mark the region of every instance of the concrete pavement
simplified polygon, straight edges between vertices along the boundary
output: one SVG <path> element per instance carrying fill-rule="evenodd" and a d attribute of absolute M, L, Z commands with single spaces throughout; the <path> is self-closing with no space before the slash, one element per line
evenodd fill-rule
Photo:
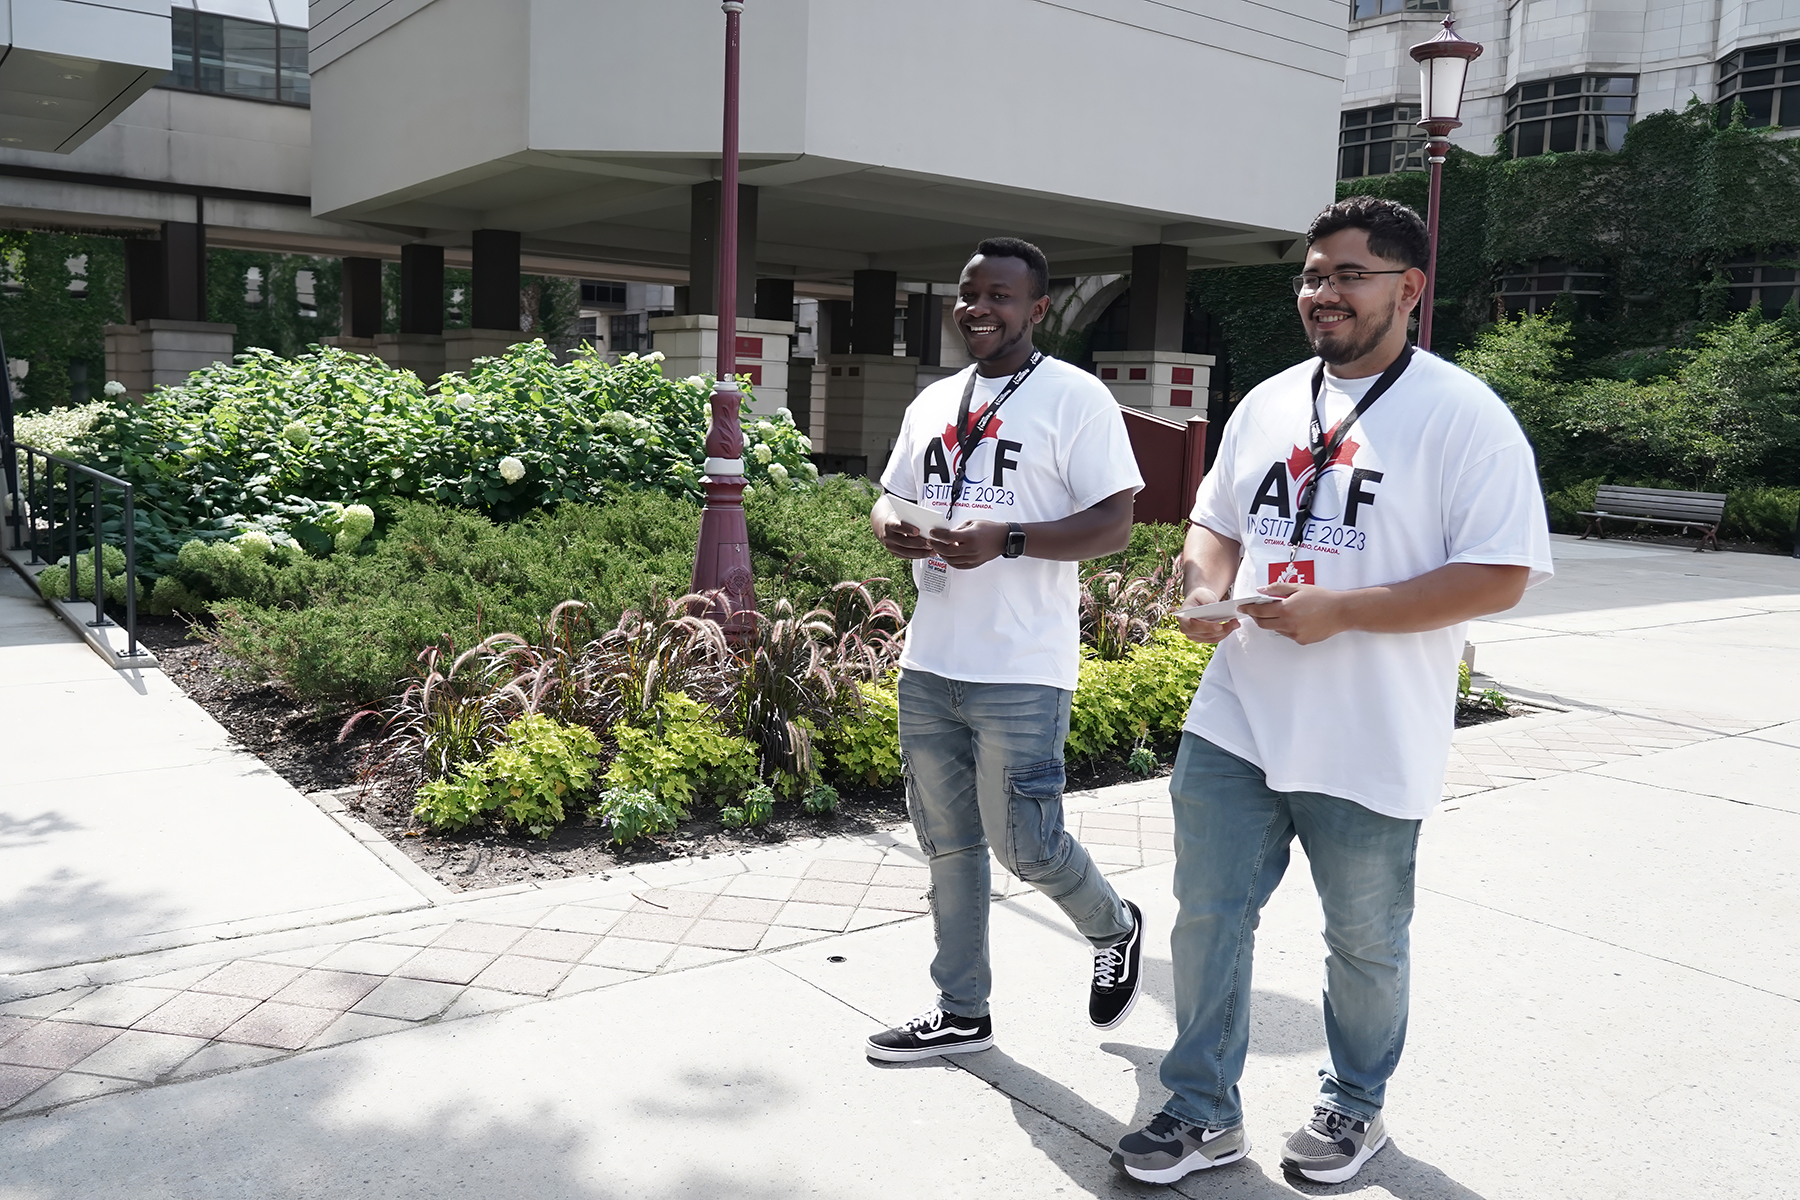
<path fill-rule="evenodd" d="M 1105 1165 L 1109 1144 L 1161 1104 L 1154 1066 L 1172 1034 L 1166 800 L 1138 785 L 1070 799 L 1080 833 L 1147 916 L 1146 1001 L 1121 1029 L 1101 1035 L 1082 1019 L 1085 948 L 1044 900 L 1014 884 L 994 915 L 996 1050 L 945 1063 L 873 1066 L 856 1049 L 862 1034 L 924 1006 L 930 927 L 907 906 L 919 859 L 905 832 L 650 867 L 641 875 L 454 900 L 369 886 L 353 856 L 318 864 L 301 903 L 241 888 L 216 905 L 147 874 L 115 904 L 126 930 L 154 929 L 154 901 L 200 918 L 258 904 L 250 927 L 217 945 L 178 936 L 120 955 L 120 939 L 76 921 L 58 944 L 0 982 L 0 1059 L 77 1054 L 0 1115 L 0 1197 L 425 1196 L 1149 1195 Z M 1394 1140 L 1352 1184 L 1304 1191 L 1435 1199 L 1799 1196 L 1786 1147 L 1800 1118 L 1790 1083 L 1800 1059 L 1800 808 L 1791 779 L 1800 754 L 1800 564 L 1788 559 L 1558 540 L 1559 579 L 1474 633 L 1480 670 L 1569 711 L 1461 731 L 1457 757 L 1469 773 L 1422 839 L 1411 1038 L 1388 1104 Z M 1250 1161 L 1188 1178 L 1176 1190 L 1187 1196 L 1292 1196 L 1276 1168 L 1280 1142 L 1307 1114 L 1320 1053 L 1318 909 L 1301 859 L 1271 902 L 1260 932 L 1247 1095 Z M 9 782 L 1 808 L 15 830 L 37 819 L 26 857 L 106 879 L 123 843 L 40 819 Z M 124 1027 L 211 996 L 252 1026 L 237 1041 Z M 446 1006 L 424 1016 L 322 998 L 343 976 Z M 369 910 L 331 923 L 271 919 L 348 897 Z M 109 951 L 105 961 L 59 965 L 87 944 Z M 339 1039 L 294 1031 L 328 1013 Z M 21 890 L 4 927 L 16 931 L 31 898 Z M 73 822 L 97 826 L 104 813 L 92 801 Z"/>

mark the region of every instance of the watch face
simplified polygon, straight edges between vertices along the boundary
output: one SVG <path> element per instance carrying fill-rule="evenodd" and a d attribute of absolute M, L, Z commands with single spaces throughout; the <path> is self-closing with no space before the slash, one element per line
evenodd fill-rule
<path fill-rule="evenodd" d="M 1023 529 L 1013 529 L 1008 532 L 1003 553 L 1005 557 L 1014 558 L 1021 556 L 1025 547 L 1026 538 Z"/>

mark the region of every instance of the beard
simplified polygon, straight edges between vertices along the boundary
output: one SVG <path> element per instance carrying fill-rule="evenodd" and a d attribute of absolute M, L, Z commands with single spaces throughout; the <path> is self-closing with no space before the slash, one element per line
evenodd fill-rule
<path fill-rule="evenodd" d="M 1308 341 L 1315 354 L 1326 364 L 1335 366 L 1353 362 L 1369 354 L 1388 335 L 1394 321 L 1394 314 L 1391 308 L 1378 326 L 1369 326 L 1369 316 L 1360 312 L 1353 313 L 1359 326 L 1365 326 L 1365 331 L 1354 339 L 1338 338 L 1328 331 L 1320 331 L 1309 334 Z M 1341 309 L 1325 311 L 1346 311 Z"/>

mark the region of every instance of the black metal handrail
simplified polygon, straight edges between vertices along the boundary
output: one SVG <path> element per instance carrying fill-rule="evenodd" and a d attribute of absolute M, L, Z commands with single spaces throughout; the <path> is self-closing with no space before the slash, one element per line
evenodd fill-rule
<path fill-rule="evenodd" d="M 105 613 L 102 486 L 117 488 L 122 494 L 122 528 L 125 554 L 124 601 L 127 648 L 114 653 L 123 660 L 139 657 L 136 623 L 137 586 L 134 485 L 84 464 L 14 440 L 5 432 L 0 432 L 0 462 L 4 467 L 4 482 L 9 503 L 6 523 L 11 531 L 11 550 L 29 549 L 32 566 L 48 561 L 39 554 L 40 511 L 52 513 L 56 502 L 54 468 L 62 466 L 68 486 L 68 604 L 78 603 L 77 566 L 79 531 L 78 479 L 91 480 L 92 544 L 94 576 L 94 619 L 86 623 L 94 629 L 116 625 Z M 46 462 L 42 485 L 49 502 L 40 510 L 37 460 Z M 18 456 L 22 451 L 25 461 L 23 503 L 18 485 Z M 54 535 L 53 520 L 45 531 Z"/>

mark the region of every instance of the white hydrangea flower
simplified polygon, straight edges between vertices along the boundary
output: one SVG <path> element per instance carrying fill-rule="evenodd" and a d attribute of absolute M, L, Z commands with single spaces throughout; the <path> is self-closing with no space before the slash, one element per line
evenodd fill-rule
<path fill-rule="evenodd" d="M 752 455 L 759 464 L 767 465 L 772 461 L 773 451 L 767 444 L 759 443 L 752 449 Z"/>
<path fill-rule="evenodd" d="M 695 374 L 686 378 L 685 382 L 689 385 L 694 387 L 703 388 L 707 386 L 708 382 L 704 375 Z"/>
<path fill-rule="evenodd" d="M 274 543 L 268 534 L 259 530 L 248 530 L 233 540 L 239 551 L 249 557 L 260 559 L 265 558 L 274 548 Z"/>
<path fill-rule="evenodd" d="M 654 350 L 647 355 L 641 357 L 643 361 L 654 363 L 660 363 L 664 361 L 665 355 L 659 350 Z"/>
<path fill-rule="evenodd" d="M 803 435 L 799 435 L 798 442 L 803 453 L 811 453 L 813 449 L 813 444 L 809 436 Z"/>
<path fill-rule="evenodd" d="M 453 402 L 456 408 L 460 410 L 468 410 L 475 404 L 475 397 L 470 393 L 465 391 L 457 394 Z"/>
<path fill-rule="evenodd" d="M 753 498 L 755 494 L 755 490 L 752 485 L 746 484 L 742 490 L 742 499 L 749 500 Z"/>
<path fill-rule="evenodd" d="M 294 446 L 303 448 L 309 444 L 312 439 L 311 431 L 304 422 L 296 420 L 285 425 L 281 432 L 284 439 Z"/>
<path fill-rule="evenodd" d="M 784 406 L 778 408 L 774 415 L 778 418 L 790 424 L 793 424 L 793 416 L 791 410 Z"/>
<path fill-rule="evenodd" d="M 103 392 L 106 396 L 115 398 L 125 393 L 127 389 L 120 381 L 112 380 L 106 383 L 103 388 Z"/>
<path fill-rule="evenodd" d="M 768 475 L 778 487 L 786 487 L 790 480 L 790 475 L 785 466 L 779 463 L 773 463 L 768 466 Z"/>
<path fill-rule="evenodd" d="M 809 461 L 802 464 L 802 468 L 806 473 L 810 481 L 817 481 L 820 476 L 820 471 L 816 464 Z"/>
<path fill-rule="evenodd" d="M 503 479 L 509 484 L 517 483 L 526 475 L 526 468 L 522 461 L 515 457 L 510 455 L 501 459 L 497 467 Z"/>
<path fill-rule="evenodd" d="M 763 419 L 756 422 L 755 429 L 759 435 L 766 437 L 775 432 L 776 426 L 767 419 Z"/>

